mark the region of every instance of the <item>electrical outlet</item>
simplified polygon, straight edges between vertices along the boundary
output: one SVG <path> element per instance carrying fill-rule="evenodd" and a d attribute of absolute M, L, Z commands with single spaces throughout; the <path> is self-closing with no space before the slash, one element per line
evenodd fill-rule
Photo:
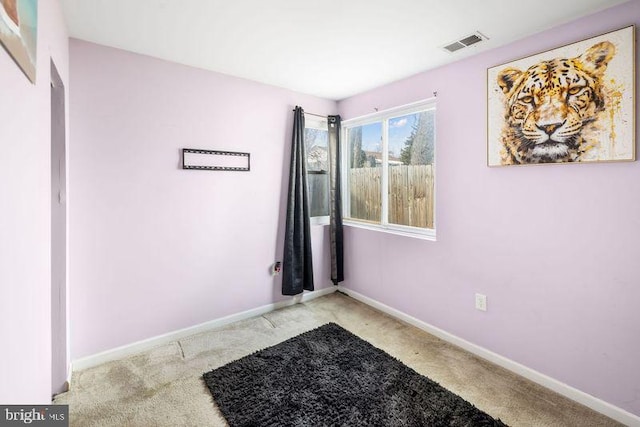
<path fill-rule="evenodd" d="M 476 293 L 475 296 L 475 308 L 482 311 L 487 311 L 487 299 L 486 295 L 481 295 L 483 294 Z"/>
<path fill-rule="evenodd" d="M 276 276 L 280 274 L 281 270 L 281 263 L 280 261 L 276 261 L 271 267 L 271 272 L 272 276 Z"/>

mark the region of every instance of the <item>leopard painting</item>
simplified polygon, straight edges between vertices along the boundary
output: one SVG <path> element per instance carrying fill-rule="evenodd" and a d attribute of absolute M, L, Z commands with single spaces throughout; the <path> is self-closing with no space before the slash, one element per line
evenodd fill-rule
<path fill-rule="evenodd" d="M 579 56 L 571 58 L 557 58 L 539 62 L 525 70 L 506 68 L 497 73 L 497 82 L 504 96 L 504 125 L 501 136 L 502 146 L 500 156 L 502 165 L 571 162 L 580 162 L 588 151 L 598 147 L 601 119 L 607 107 L 607 96 L 604 75 L 609 63 L 616 53 L 616 48 L 611 42 L 603 41 L 592 46 Z"/>

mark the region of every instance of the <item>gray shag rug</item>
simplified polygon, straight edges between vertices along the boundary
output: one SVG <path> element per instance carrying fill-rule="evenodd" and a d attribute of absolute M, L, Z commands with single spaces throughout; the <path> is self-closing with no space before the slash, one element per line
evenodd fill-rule
<path fill-rule="evenodd" d="M 419 374 L 381 350 L 333 323 L 330 323 L 250 355 L 204 374 L 203 378 L 213 397 L 230 426 L 477 426 L 506 426 L 502 422 L 481 411 L 471 404 L 428 378 Z"/>

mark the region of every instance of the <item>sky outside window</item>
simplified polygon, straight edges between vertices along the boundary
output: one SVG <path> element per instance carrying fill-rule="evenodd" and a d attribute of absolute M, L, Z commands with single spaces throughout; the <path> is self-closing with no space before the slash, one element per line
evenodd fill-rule
<path fill-rule="evenodd" d="M 399 157 L 401 150 L 405 147 L 405 142 L 410 135 L 413 127 L 417 120 L 418 114 L 412 114 L 395 118 L 389 120 L 389 151 L 392 156 Z M 363 150 L 373 152 L 378 152 L 382 151 L 382 124 L 379 122 L 362 126 L 362 144 Z"/>

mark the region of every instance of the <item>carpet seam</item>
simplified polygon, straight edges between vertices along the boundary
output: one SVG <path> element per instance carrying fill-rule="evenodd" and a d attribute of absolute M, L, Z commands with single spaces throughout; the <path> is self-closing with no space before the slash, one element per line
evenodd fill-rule
<path fill-rule="evenodd" d="M 276 329 L 277 328 L 275 324 L 269 319 L 263 315 L 261 317 L 266 320 L 273 329 Z"/>
<path fill-rule="evenodd" d="M 176 341 L 177 344 L 179 348 L 182 360 L 185 360 L 185 355 L 184 350 L 180 341 Z"/>

